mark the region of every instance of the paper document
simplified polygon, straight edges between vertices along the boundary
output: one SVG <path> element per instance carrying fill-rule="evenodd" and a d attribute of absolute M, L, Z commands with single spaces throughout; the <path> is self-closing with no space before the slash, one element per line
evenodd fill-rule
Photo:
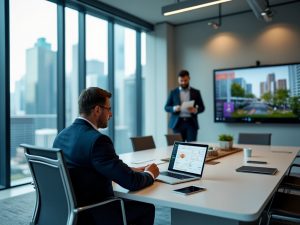
<path fill-rule="evenodd" d="M 187 109 L 194 106 L 194 102 L 196 101 L 192 100 L 190 101 L 188 101 L 182 102 L 181 106 L 181 110 L 186 109 Z"/>

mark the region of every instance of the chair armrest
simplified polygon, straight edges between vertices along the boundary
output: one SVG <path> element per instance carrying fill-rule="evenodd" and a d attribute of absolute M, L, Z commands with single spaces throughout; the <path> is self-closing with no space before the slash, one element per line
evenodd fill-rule
<path fill-rule="evenodd" d="M 79 212 L 93 208 L 100 206 L 116 201 L 121 201 L 119 202 L 123 203 L 123 200 L 121 198 L 113 197 L 111 198 L 110 198 L 104 201 L 97 203 L 85 206 L 79 207 L 75 210 L 78 212 Z"/>
<path fill-rule="evenodd" d="M 284 178 L 283 182 L 282 182 L 278 188 L 278 190 L 283 190 L 283 191 L 287 190 L 291 190 L 298 191 L 300 190 L 299 184 L 291 182 L 289 182 L 291 181 Z M 288 178 L 287 176 L 286 178 Z"/>
<path fill-rule="evenodd" d="M 300 167 L 300 164 L 294 163 L 289 167 Z"/>
<path fill-rule="evenodd" d="M 33 187 L 35 190 L 36 188 L 34 181 L 30 181 L 32 182 L 30 183 Z"/>
<path fill-rule="evenodd" d="M 117 201 L 120 201 L 122 214 L 123 224 L 126 225 L 127 225 L 126 218 L 125 209 L 123 199 L 115 197 L 111 197 L 113 198 L 110 198 L 104 201 L 90 205 L 85 206 L 76 208 L 75 210 L 74 208 L 74 212 L 77 213 L 90 209 L 107 204 Z"/>
<path fill-rule="evenodd" d="M 292 164 L 291 164 L 289 168 L 288 175 L 289 176 L 293 167 L 299 167 L 300 169 L 300 164 L 294 163 Z"/>
<path fill-rule="evenodd" d="M 281 220 L 287 221 L 298 224 L 299 223 L 300 223 L 299 215 L 296 215 L 296 216 L 293 214 L 289 215 L 291 216 L 287 215 L 281 215 L 276 214 L 276 212 L 273 213 L 272 211 L 270 214 L 270 219 L 274 219 L 276 220 L 283 221 Z"/>

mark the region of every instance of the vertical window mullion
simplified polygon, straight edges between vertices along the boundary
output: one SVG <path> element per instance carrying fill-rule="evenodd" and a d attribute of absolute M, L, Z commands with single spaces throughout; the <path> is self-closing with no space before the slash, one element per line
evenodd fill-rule
<path fill-rule="evenodd" d="M 85 15 L 83 12 L 79 12 L 79 41 L 78 46 L 79 44 L 78 65 L 78 74 L 79 78 L 78 83 L 79 92 L 80 94 L 82 90 L 85 89 L 86 83 L 86 39 L 86 34 Z"/>
<path fill-rule="evenodd" d="M 136 87 L 137 105 L 136 103 L 137 122 L 136 127 L 137 125 L 137 135 L 140 136 L 142 135 L 142 77 L 141 58 L 141 33 L 140 31 L 136 31 L 136 83 L 137 83 Z"/>
<path fill-rule="evenodd" d="M 5 0 L 0 0 L 0 55 L 0 106 L 0 130 L 1 134 L 0 139 L 0 188 L 6 188 L 10 187 L 10 92 L 9 57 L 10 59 L 9 52 L 9 1 Z"/>
<path fill-rule="evenodd" d="M 58 4 L 57 7 L 57 17 L 58 15 L 57 24 L 57 35 L 58 41 L 57 62 L 57 97 L 58 95 L 57 104 L 57 128 L 59 133 L 65 126 L 65 120 L 66 122 L 65 115 L 65 82 L 65 11 L 64 6 Z"/>
<path fill-rule="evenodd" d="M 114 91 L 114 24 L 112 21 L 108 21 L 108 89 L 111 93 L 112 91 L 113 96 L 116 96 L 116 93 Z M 114 133 L 115 127 L 115 120 L 113 116 L 112 119 L 110 121 L 109 131 L 109 135 L 114 142 L 114 137 L 115 131 Z M 114 112 L 115 108 L 115 97 L 113 97 L 111 101 L 112 109 Z"/>

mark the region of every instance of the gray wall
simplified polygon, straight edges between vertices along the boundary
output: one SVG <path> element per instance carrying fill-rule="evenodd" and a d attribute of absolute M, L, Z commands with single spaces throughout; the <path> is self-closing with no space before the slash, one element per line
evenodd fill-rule
<path fill-rule="evenodd" d="M 222 27 L 218 30 L 211 29 L 207 24 L 208 21 L 189 24 L 175 27 L 175 41 L 174 45 L 175 51 L 175 71 L 185 68 L 189 70 L 191 75 L 191 85 L 201 90 L 206 108 L 205 112 L 199 115 L 200 127 L 198 137 L 198 141 L 209 142 L 216 142 L 219 133 L 229 133 L 234 135 L 236 143 L 239 132 L 272 132 L 272 145 L 283 145 L 300 146 L 300 125 L 294 124 L 234 124 L 214 123 L 213 92 L 213 69 L 233 67 L 238 67 L 255 65 L 256 60 L 260 61 L 262 65 L 270 64 L 296 62 L 300 62 L 300 3 L 282 6 L 274 8 L 275 14 L 273 22 L 269 23 L 257 20 L 252 12 L 242 14 L 223 18 L 222 23 Z M 169 79 L 177 80 L 176 73 L 175 75 Z"/>

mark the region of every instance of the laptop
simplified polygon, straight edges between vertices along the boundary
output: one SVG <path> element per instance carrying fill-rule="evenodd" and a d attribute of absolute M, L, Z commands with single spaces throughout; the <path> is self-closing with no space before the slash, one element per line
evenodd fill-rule
<path fill-rule="evenodd" d="M 164 182 L 170 184 L 176 184 L 199 179 L 202 177 L 203 170 L 208 149 L 208 145 L 182 142 L 175 142 L 173 148 L 167 171 L 162 171 L 157 178 L 158 181 Z"/>

